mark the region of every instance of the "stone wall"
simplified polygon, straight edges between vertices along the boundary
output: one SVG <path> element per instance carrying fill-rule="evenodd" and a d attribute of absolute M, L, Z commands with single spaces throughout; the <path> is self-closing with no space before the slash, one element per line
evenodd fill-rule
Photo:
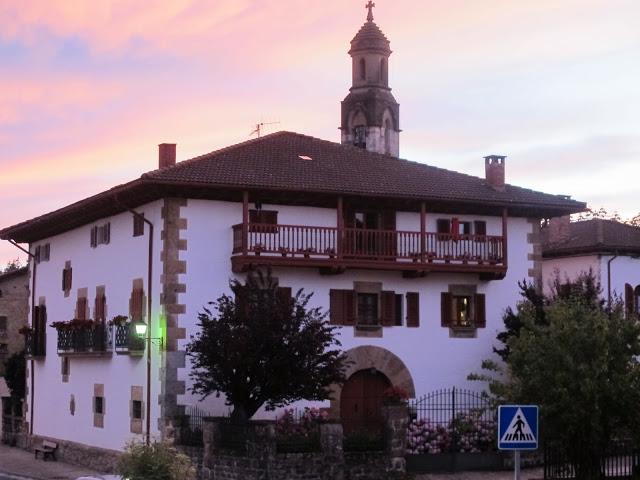
<path fill-rule="evenodd" d="M 227 419 L 211 418 L 205 419 L 204 432 L 204 455 L 201 475 L 204 480 L 384 480 L 392 478 L 404 478 L 405 472 L 404 455 L 408 414 L 406 406 L 384 407 L 384 415 L 386 422 L 386 447 L 384 452 L 343 452 L 343 432 L 341 423 L 324 423 L 320 425 L 320 451 L 309 453 L 277 453 L 274 423 L 256 422 L 249 425 L 250 434 L 242 450 L 234 451 L 221 447 L 221 423 Z"/>
<path fill-rule="evenodd" d="M 69 463 L 86 467 L 98 471 L 106 473 L 114 473 L 115 469 L 120 453 L 115 451 L 95 447 L 91 447 L 86 445 L 50 437 L 46 437 L 34 435 L 29 438 L 29 442 L 28 449 L 32 451 L 35 446 L 41 445 L 43 440 L 47 440 L 57 443 L 58 447 L 56 453 L 56 459 Z"/>
<path fill-rule="evenodd" d="M 24 347 L 24 336 L 18 333 L 19 328 L 27 325 L 29 302 L 29 274 L 26 267 L 9 273 L 0 274 L 0 317 L 6 317 L 6 329 L 2 328 L 0 331 L 0 376 L 4 376 L 4 362 L 14 353 L 21 351 Z"/>

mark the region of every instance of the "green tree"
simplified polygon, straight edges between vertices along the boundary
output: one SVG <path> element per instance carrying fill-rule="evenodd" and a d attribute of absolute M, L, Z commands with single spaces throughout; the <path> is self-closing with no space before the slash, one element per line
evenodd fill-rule
<path fill-rule="evenodd" d="M 16 258 L 8 262 L 7 263 L 3 270 L 0 267 L 0 273 L 7 273 L 18 270 L 24 266 L 21 262 L 20 259 Z"/>
<path fill-rule="evenodd" d="M 318 308 L 310 308 L 308 304 L 311 296 L 300 290 L 293 298 L 280 288 L 269 272 L 259 272 L 248 276 L 245 284 L 232 280 L 229 285 L 235 297 L 223 295 L 210 304 L 213 308 L 204 308 L 198 317 L 200 330 L 187 345 L 187 354 L 192 360 L 193 368 L 190 375 L 193 381 L 192 392 L 203 396 L 224 394 L 228 405 L 233 405 L 232 420 L 241 423 L 252 417 L 257 410 L 264 405 L 269 409 L 284 406 L 299 399 L 324 400 L 329 398 L 329 385 L 344 382 L 345 355 L 337 348 L 340 344 L 335 335 L 335 329 L 325 321 L 326 315 Z"/>
<path fill-rule="evenodd" d="M 127 445 L 124 452 L 119 458 L 116 470 L 122 477 L 131 480 L 196 480 L 196 470 L 188 457 L 166 443 L 154 442 L 149 445 L 133 441 Z"/>
<path fill-rule="evenodd" d="M 487 380 L 492 393 L 503 401 L 540 405 L 540 420 L 545 439 L 557 442 L 571 458 L 579 478 L 588 479 L 599 474 L 598 456 L 613 440 L 629 437 L 640 439 L 640 386 L 640 323 L 637 316 L 625 317 L 622 303 L 618 298 L 608 307 L 592 289 L 598 285 L 592 275 L 585 275 L 575 283 L 565 282 L 561 291 L 543 298 L 542 318 L 538 306 L 528 300 L 521 302 L 517 310 L 520 324 L 518 332 L 505 340 L 509 351 L 504 365 L 489 361 L 482 362 L 486 374 L 468 376 L 473 380 Z M 495 376 L 500 371 L 504 376 Z"/>

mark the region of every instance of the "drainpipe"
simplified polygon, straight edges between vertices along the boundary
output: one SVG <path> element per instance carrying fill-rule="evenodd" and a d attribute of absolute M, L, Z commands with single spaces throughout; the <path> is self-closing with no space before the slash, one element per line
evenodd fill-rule
<path fill-rule="evenodd" d="M 150 445 L 151 407 L 151 339 L 152 317 L 152 272 L 153 250 L 153 245 L 154 225 L 142 214 L 137 212 L 123 204 L 119 201 L 116 194 L 113 199 L 121 206 L 131 213 L 135 217 L 143 221 L 149 226 L 148 260 L 147 279 L 148 288 L 147 305 L 148 318 L 147 327 L 146 350 L 147 350 L 146 361 L 147 365 L 146 372 L 146 430 L 145 441 L 147 446 Z"/>
<path fill-rule="evenodd" d="M 33 262 L 32 286 L 31 291 L 31 299 L 32 315 L 31 322 L 33 326 L 33 314 L 35 307 L 35 300 L 36 278 L 37 264 L 35 260 L 35 255 L 22 247 L 12 239 L 8 239 L 9 242 L 17 248 L 28 255 Z M 34 404 L 34 361 L 33 354 L 30 363 L 30 413 L 29 434 L 33 435 Z"/>
<path fill-rule="evenodd" d="M 617 252 L 613 257 L 608 260 L 607 265 L 607 270 L 608 292 L 608 305 L 610 309 L 611 307 L 611 265 L 612 261 L 616 259 L 618 256 Z"/>

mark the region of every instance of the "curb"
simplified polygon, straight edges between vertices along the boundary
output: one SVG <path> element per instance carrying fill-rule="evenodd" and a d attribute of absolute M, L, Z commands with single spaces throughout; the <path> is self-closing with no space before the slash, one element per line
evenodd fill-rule
<path fill-rule="evenodd" d="M 0 469 L 0 474 L 13 480 L 47 480 L 40 477 L 27 477 L 22 475 L 18 475 L 14 473 L 1 470 Z"/>

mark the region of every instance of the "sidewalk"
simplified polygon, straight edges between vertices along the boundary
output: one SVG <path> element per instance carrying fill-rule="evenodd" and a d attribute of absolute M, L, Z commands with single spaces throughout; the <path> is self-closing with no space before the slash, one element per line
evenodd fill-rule
<path fill-rule="evenodd" d="M 501 471 L 499 472 L 464 472 L 448 474 L 426 474 L 416 475 L 415 480 L 512 480 L 514 477 L 514 471 Z M 523 469 L 521 472 L 521 476 L 522 480 L 543 479 L 543 472 L 541 468 L 534 468 L 532 469 Z"/>
<path fill-rule="evenodd" d="M 34 454 L 21 449 L 0 444 L 0 474 L 4 473 L 36 480 L 74 480 L 82 476 L 101 475 L 100 473 L 81 467 L 57 461 L 42 461 L 40 454 L 37 461 L 34 458 Z"/>

